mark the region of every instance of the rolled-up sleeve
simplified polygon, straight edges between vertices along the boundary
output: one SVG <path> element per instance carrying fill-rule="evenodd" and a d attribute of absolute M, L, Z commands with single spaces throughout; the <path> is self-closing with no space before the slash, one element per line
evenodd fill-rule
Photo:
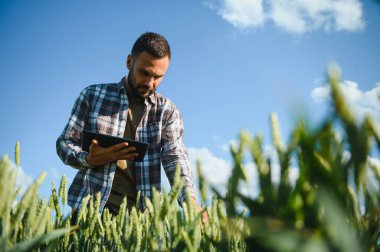
<path fill-rule="evenodd" d="M 173 185 L 174 181 L 175 171 L 178 164 L 181 170 L 180 176 L 184 179 L 184 186 L 178 199 L 179 203 L 184 202 L 186 195 L 186 191 L 187 189 L 191 197 L 197 199 L 193 184 L 192 174 L 191 172 L 188 154 L 184 144 L 183 139 L 184 130 L 183 123 L 179 110 L 174 107 L 171 113 L 168 117 L 166 125 L 164 125 L 162 135 L 162 149 L 161 158 L 164 170 L 166 174 L 171 185 Z"/>
<path fill-rule="evenodd" d="M 92 166 L 87 163 L 86 158 L 88 152 L 82 151 L 81 144 L 81 134 L 84 128 L 85 124 L 88 119 L 89 103 L 87 92 L 87 88 L 81 92 L 79 96 L 76 100 L 73 107 L 69 120 L 62 133 L 59 137 L 56 142 L 56 150 L 58 155 L 63 162 L 64 163 L 73 167 L 77 169 L 92 168 Z"/>

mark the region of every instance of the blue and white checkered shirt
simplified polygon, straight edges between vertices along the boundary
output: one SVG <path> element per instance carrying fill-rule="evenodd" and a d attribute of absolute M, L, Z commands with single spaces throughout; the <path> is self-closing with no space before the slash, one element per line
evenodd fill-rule
<path fill-rule="evenodd" d="M 74 179 L 68 191 L 68 204 L 75 209 L 79 209 L 84 198 L 89 194 L 94 195 L 99 192 L 101 193 L 100 212 L 104 207 L 110 194 L 115 173 L 116 161 L 110 163 L 102 167 L 95 168 L 88 164 L 85 159 L 88 153 L 81 149 L 81 131 L 86 130 L 115 136 L 123 137 L 127 119 L 128 101 L 122 78 L 119 83 L 99 84 L 89 86 L 82 91 L 76 101 L 67 124 L 56 143 L 57 153 L 64 163 L 79 170 Z M 140 203 L 141 209 L 145 208 L 144 196 L 151 198 L 153 187 L 161 191 L 161 163 L 171 185 L 172 185 L 177 164 L 181 165 L 181 175 L 185 180 L 185 184 L 178 200 L 182 202 L 185 197 L 185 189 L 189 190 L 190 195 L 196 199 L 188 156 L 183 140 L 183 124 L 180 113 L 171 101 L 155 92 L 145 100 L 146 109 L 141 121 L 136 130 L 136 140 L 150 143 L 143 161 L 135 163 L 137 191 L 141 191 L 141 199 Z"/>

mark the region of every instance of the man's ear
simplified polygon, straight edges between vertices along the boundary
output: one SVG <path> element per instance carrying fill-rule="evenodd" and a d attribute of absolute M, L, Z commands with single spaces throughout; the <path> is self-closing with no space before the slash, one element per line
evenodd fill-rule
<path fill-rule="evenodd" d="M 130 70 L 132 65 L 133 57 L 130 53 L 127 58 L 126 65 L 128 69 L 129 70 Z"/>

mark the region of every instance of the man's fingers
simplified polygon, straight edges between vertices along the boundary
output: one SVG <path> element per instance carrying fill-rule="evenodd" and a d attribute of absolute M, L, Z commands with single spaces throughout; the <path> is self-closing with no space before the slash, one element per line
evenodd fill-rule
<path fill-rule="evenodd" d="M 126 148 L 127 146 L 128 148 L 128 144 L 127 142 L 123 142 L 121 143 L 120 143 L 110 147 L 110 150 L 113 152 L 117 152 Z"/>
<path fill-rule="evenodd" d="M 122 155 L 134 152 L 136 151 L 136 148 L 134 147 L 130 147 L 123 149 L 119 151 Z"/>
<path fill-rule="evenodd" d="M 98 147 L 99 146 L 99 142 L 95 139 L 93 139 L 91 145 L 89 147 L 90 152 L 94 147 Z"/>
<path fill-rule="evenodd" d="M 125 149 L 124 149 L 118 152 L 117 155 L 117 159 L 120 160 L 133 158 L 138 156 L 138 153 L 134 152 L 136 151 L 136 148 L 134 147 L 130 147 Z"/>
<path fill-rule="evenodd" d="M 87 160 L 93 163 L 91 164 L 104 164 L 112 161 L 119 160 L 127 160 L 132 161 L 139 155 L 134 151 L 136 151 L 136 147 L 128 147 L 128 143 L 126 142 L 121 143 L 107 148 L 101 147 L 98 141 L 94 139 L 91 144 L 89 152 L 90 152 L 89 158 L 91 159 Z"/>

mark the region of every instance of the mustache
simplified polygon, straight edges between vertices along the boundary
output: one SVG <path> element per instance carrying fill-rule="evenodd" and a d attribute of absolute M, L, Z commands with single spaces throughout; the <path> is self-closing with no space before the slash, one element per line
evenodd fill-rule
<path fill-rule="evenodd" d="M 141 84 L 136 88 L 144 89 L 149 90 L 150 90 L 150 89 L 149 85 Z"/>

